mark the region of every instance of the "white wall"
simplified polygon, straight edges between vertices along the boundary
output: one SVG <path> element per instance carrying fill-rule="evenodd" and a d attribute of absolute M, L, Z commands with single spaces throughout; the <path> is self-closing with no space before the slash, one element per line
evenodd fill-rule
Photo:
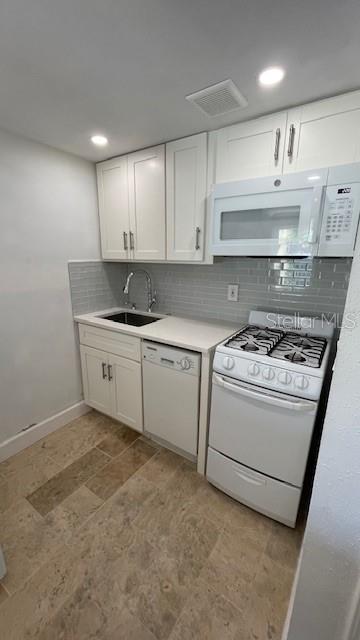
<path fill-rule="evenodd" d="M 356 315 L 356 325 L 352 328 L 343 328 L 341 336 L 324 428 L 308 521 L 304 541 L 303 552 L 287 640 L 357 640 L 360 636 L 360 419 L 360 238 L 353 263 L 344 316 Z"/>
<path fill-rule="evenodd" d="M 99 258 L 99 240 L 95 174 L 94 165 L 76 157 L 0 130 L 0 442 L 14 435 L 29 424 L 39 422 L 81 400 L 82 391 L 72 316 L 67 261 L 71 259 Z"/>

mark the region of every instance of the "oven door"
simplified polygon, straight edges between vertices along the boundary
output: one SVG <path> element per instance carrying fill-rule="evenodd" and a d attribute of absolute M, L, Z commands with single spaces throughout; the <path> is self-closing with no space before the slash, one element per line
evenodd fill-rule
<path fill-rule="evenodd" d="M 233 379 L 213 373 L 212 397 L 209 442 L 212 448 L 250 468 L 298 487 L 302 485 L 317 409 L 317 402 L 310 401 L 267 390 L 257 386 L 239 382 Z"/>
<path fill-rule="evenodd" d="M 296 179 L 292 176 L 276 180 L 272 178 L 216 185 L 213 194 L 213 228 L 212 255 L 263 255 L 268 256 L 277 255 L 281 256 L 292 255 L 316 255 L 324 186 L 326 179 L 325 174 L 320 176 L 309 176 Z M 315 185 L 308 181 L 310 177 L 317 178 L 324 183 Z M 278 188 L 273 185 L 278 182 L 282 183 Z"/>

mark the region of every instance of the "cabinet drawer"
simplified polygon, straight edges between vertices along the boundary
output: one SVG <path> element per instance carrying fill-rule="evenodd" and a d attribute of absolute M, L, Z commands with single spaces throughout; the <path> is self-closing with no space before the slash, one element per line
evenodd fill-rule
<path fill-rule="evenodd" d="M 295 526 L 297 514 L 301 493 L 300 489 L 274 479 L 254 471 L 232 460 L 209 447 L 206 473 L 208 481 L 240 502 L 266 515 L 291 527 Z"/>
<path fill-rule="evenodd" d="M 79 324 L 79 329 L 80 343 L 106 352 L 141 362 L 141 339 L 127 334 L 91 326 L 84 324 Z"/>

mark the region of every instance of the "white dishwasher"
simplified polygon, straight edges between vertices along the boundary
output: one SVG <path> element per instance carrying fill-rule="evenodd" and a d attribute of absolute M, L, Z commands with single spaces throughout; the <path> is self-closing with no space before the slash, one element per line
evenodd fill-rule
<path fill-rule="evenodd" d="M 142 341 L 143 377 L 144 423 L 144 430 L 161 443 L 191 459 L 195 459 L 197 455 L 198 439 L 200 365 L 200 354 L 174 347 L 148 341 Z"/>

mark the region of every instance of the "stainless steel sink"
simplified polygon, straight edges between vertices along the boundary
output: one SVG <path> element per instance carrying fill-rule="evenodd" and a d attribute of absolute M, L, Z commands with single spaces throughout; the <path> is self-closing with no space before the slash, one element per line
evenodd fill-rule
<path fill-rule="evenodd" d="M 101 316 L 105 319 L 110 320 L 114 322 L 125 324 L 133 326 L 143 326 L 155 322 L 161 318 L 143 314 L 138 313 L 124 312 L 118 312 L 118 313 Z"/>

